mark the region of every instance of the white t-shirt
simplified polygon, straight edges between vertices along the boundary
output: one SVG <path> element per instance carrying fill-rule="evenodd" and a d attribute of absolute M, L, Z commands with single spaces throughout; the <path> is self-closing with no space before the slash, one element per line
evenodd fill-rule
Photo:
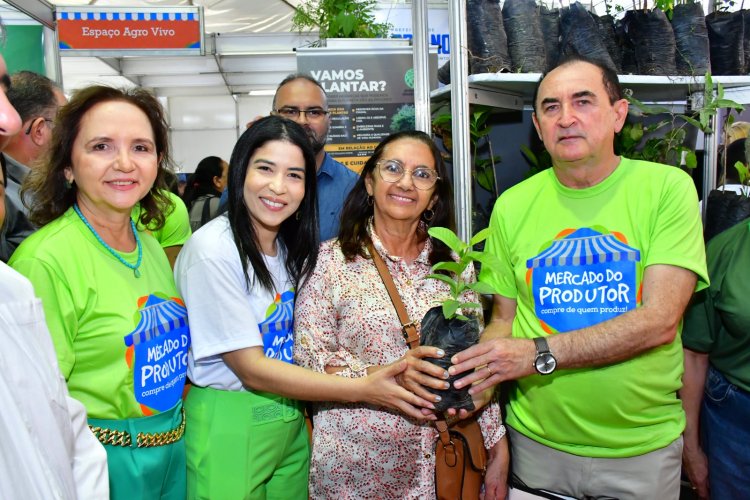
<path fill-rule="evenodd" d="M 60 372 L 50 334 L 47 328 L 40 299 L 35 297 L 31 282 L 0 261 L 0 409 L 0 433 L 2 440 L 0 447 L 0 498 L 89 499 L 109 499 L 109 489 L 105 449 L 88 429 L 85 409 L 81 403 L 69 397 L 65 381 Z"/>
<path fill-rule="evenodd" d="M 188 376 L 195 385 L 225 390 L 243 391 L 242 383 L 223 361 L 221 354 L 249 347 L 263 346 L 267 356 L 292 363 L 293 340 L 292 332 L 294 292 L 284 265 L 284 253 L 279 246 L 278 256 L 264 256 L 266 265 L 274 279 L 276 292 L 270 292 L 256 283 L 249 290 L 241 261 L 226 215 L 222 215 L 206 224 L 191 237 L 181 251 L 175 266 L 175 279 L 178 289 L 186 304 L 191 333 L 191 346 L 188 358 Z M 251 267 L 249 273 L 251 280 L 255 276 Z"/>

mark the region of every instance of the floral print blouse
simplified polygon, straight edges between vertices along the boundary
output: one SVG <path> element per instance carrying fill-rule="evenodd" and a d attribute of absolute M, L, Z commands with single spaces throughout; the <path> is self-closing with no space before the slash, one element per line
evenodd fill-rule
<path fill-rule="evenodd" d="M 310 475 L 310 495 L 312 499 L 434 498 L 434 449 L 438 433 L 429 423 L 421 422 L 389 409 L 362 404 L 327 403 L 315 403 L 312 457 Z M 322 244 L 316 268 L 298 294 L 295 310 L 295 362 L 322 373 L 326 366 L 342 367 L 341 376 L 362 377 L 369 366 L 390 364 L 403 356 L 409 350 L 402 334 L 397 314 L 373 261 L 357 256 L 351 263 L 345 260 L 337 240 L 331 240 Z M 432 247 L 429 238 L 417 259 L 410 263 L 389 254 L 370 227 L 374 247 L 385 260 L 411 320 L 421 319 L 429 309 L 449 295 L 448 285 L 438 280 L 424 279 L 431 269 L 428 257 Z M 491 448 L 504 434 L 498 404 L 492 403 L 481 411 L 479 420 L 486 447 Z M 466 272 L 474 279 L 473 267 Z M 477 296 L 466 296 L 476 302 Z"/>

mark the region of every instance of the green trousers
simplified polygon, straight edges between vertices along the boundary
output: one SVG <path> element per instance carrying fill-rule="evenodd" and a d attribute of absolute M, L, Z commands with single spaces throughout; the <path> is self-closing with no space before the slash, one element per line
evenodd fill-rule
<path fill-rule="evenodd" d="M 178 428 L 182 420 L 182 403 L 180 402 L 172 409 L 162 413 L 147 417 L 121 420 L 87 419 L 90 425 L 116 431 L 126 431 L 130 433 L 133 443 L 129 446 L 104 445 L 107 456 L 111 500 L 184 500 L 186 495 L 186 470 L 184 437 L 175 443 L 156 447 L 138 448 L 136 440 L 137 433 L 160 433 Z"/>
<path fill-rule="evenodd" d="M 308 499 L 308 478 L 310 454 L 309 442 L 300 403 L 271 393 L 225 391 L 193 386 L 188 393 L 185 404 L 187 419 L 186 435 L 188 499 L 226 500 L 243 499 L 254 500 L 258 499 L 303 500 Z"/>

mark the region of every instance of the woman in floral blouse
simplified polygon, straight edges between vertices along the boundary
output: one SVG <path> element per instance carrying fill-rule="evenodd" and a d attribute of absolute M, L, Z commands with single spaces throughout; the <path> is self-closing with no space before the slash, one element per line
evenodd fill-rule
<path fill-rule="evenodd" d="M 295 310 L 295 362 L 315 370 L 352 378 L 363 377 L 400 358 L 408 359 L 409 367 L 399 378 L 403 385 L 425 399 L 434 400 L 424 386 L 445 389 L 447 373 L 423 358 L 420 350 L 409 350 L 393 305 L 367 249 L 370 240 L 386 263 L 410 317 L 417 321 L 439 301 L 449 296 L 448 284 L 432 279 L 424 279 L 434 263 L 451 259 L 450 250 L 440 242 L 428 237 L 428 225 L 454 227 L 452 194 L 445 166 L 436 147 L 427 134 L 411 131 L 391 135 L 378 146 L 364 168 L 343 209 L 339 238 L 324 243 L 320 249 L 318 263 L 306 287 L 299 293 Z M 382 407 L 330 402 L 315 405 L 310 487 L 310 498 L 434 498 L 434 447 L 438 434 L 433 426 Z M 507 448 L 498 405 L 492 404 L 482 411 L 479 420 L 490 457 L 485 484 L 485 498 L 506 498 Z"/>

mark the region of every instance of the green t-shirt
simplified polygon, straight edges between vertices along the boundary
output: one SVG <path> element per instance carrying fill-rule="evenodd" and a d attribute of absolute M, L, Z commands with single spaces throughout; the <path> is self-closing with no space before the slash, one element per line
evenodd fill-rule
<path fill-rule="evenodd" d="M 166 216 L 164 226 L 158 230 L 145 229 L 150 232 L 163 248 L 175 246 L 182 246 L 192 234 L 188 212 L 184 202 L 175 194 L 169 191 L 162 191 L 163 194 L 170 198 L 173 203 L 173 209 Z M 140 205 L 136 205 L 132 210 L 131 217 L 138 225 L 139 231 L 144 229 L 138 221 L 140 214 Z"/>
<path fill-rule="evenodd" d="M 685 315 L 682 337 L 684 346 L 692 350 L 709 354 L 710 363 L 732 383 L 746 391 L 750 391 L 750 306 L 747 301 L 750 295 L 750 223 L 745 221 L 713 238 L 707 246 L 707 260 L 711 286 L 697 295 L 692 306 Z"/>
<path fill-rule="evenodd" d="M 494 286 L 500 295 L 517 300 L 517 311 L 512 330 L 513 337 L 531 338 L 576 330 L 608 320 L 640 305 L 643 270 L 653 264 L 667 264 L 693 270 L 699 277 L 698 289 L 707 286 L 705 258 L 696 192 L 691 179 L 677 168 L 623 158 L 617 169 L 605 181 L 586 189 L 570 189 L 561 184 L 551 168 L 506 191 L 495 205 L 490 224 L 493 231 L 487 242 L 487 250 L 497 255 L 502 265 L 499 269 L 483 268 L 480 279 Z M 547 446 L 580 456 L 617 458 L 644 454 L 668 445 L 680 435 L 684 426 L 684 413 L 675 393 L 680 386 L 683 367 L 679 334 L 673 343 L 655 348 L 628 361 L 600 367 L 581 369 L 561 369 L 548 376 L 533 375 L 518 380 L 510 395 L 508 422 L 517 431 Z"/>
<path fill-rule="evenodd" d="M 12 257 L 10 265 L 30 280 L 42 302 L 61 370 L 68 383 L 70 394 L 85 405 L 90 417 L 102 419 L 119 419 L 140 417 L 168 410 L 180 399 L 186 375 L 189 340 L 186 309 L 176 290 L 170 266 L 165 254 L 153 237 L 139 230 L 143 253 L 139 277 L 107 251 L 71 208 L 64 215 L 41 228 L 22 243 Z M 119 254 L 133 265 L 137 259 L 137 251 Z"/>

